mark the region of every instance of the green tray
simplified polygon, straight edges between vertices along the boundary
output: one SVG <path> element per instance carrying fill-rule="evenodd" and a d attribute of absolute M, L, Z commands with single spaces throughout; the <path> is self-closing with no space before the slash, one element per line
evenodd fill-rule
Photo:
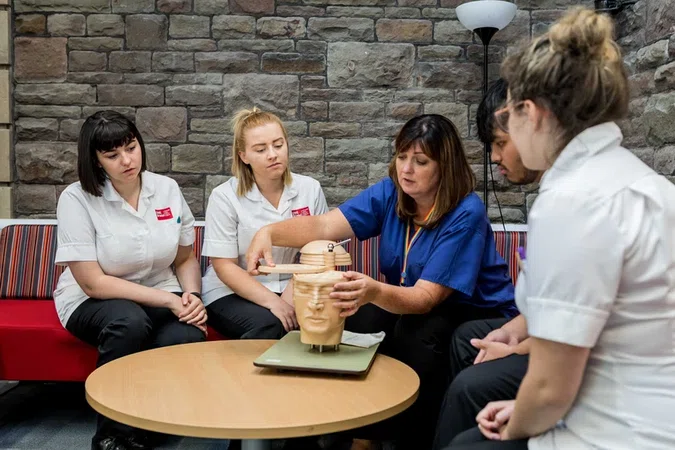
<path fill-rule="evenodd" d="M 321 352 L 316 348 L 311 350 L 309 345 L 300 343 L 300 331 L 292 331 L 285 336 L 256 359 L 253 364 L 258 367 L 273 368 L 277 369 L 359 375 L 367 373 L 373 362 L 379 343 L 369 348 L 363 348 L 341 344 L 338 351 L 334 351 L 331 346 Z"/>

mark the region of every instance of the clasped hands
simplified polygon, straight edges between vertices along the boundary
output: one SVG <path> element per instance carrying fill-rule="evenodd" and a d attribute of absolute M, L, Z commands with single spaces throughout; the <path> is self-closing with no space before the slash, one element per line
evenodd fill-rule
<path fill-rule="evenodd" d="M 198 297 L 188 292 L 184 292 L 181 297 L 175 294 L 169 293 L 172 297 L 171 298 L 169 309 L 179 318 L 179 321 L 192 325 L 198 328 L 207 336 L 206 322 L 208 318 L 204 304 Z"/>
<path fill-rule="evenodd" d="M 516 353 L 516 348 L 519 343 L 517 337 L 512 335 L 502 328 L 498 328 L 489 333 L 482 339 L 470 339 L 471 345 L 480 350 L 474 361 L 474 364 L 485 362 L 505 357 L 510 355 Z"/>

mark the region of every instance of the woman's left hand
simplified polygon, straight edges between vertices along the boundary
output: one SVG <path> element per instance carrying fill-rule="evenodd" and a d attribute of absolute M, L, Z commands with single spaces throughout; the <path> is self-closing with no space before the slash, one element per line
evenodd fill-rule
<path fill-rule="evenodd" d="M 481 433 L 487 438 L 491 440 L 508 440 L 507 424 L 513 412 L 515 404 L 515 400 L 501 401 L 491 402 L 477 415 L 476 420 Z"/>
<path fill-rule="evenodd" d="M 370 302 L 376 297 L 379 290 L 379 282 L 361 273 L 352 271 L 348 271 L 343 274 L 345 281 L 334 284 L 334 290 L 330 295 L 331 298 L 337 300 L 333 306 L 343 310 L 340 314 L 341 317 L 347 317 L 355 314 L 360 307 Z"/>

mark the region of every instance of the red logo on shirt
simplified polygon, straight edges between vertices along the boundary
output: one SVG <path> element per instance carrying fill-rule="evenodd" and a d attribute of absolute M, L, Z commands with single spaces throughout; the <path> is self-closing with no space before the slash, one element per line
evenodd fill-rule
<path fill-rule="evenodd" d="M 293 217 L 302 216 L 308 216 L 312 215 L 310 213 L 309 207 L 305 207 L 301 208 L 292 210 L 292 215 Z"/>
<path fill-rule="evenodd" d="M 168 208 L 158 209 L 155 210 L 156 214 L 158 220 L 168 220 L 173 218 L 172 212 L 170 207 L 166 207 Z"/>

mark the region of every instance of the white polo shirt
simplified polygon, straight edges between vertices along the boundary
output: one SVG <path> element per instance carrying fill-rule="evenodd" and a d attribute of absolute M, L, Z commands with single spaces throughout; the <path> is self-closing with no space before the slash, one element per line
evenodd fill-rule
<path fill-rule="evenodd" d="M 191 246 L 195 241 L 194 218 L 176 182 L 171 178 L 145 171 L 142 175 L 142 186 L 138 204 L 138 210 L 134 210 L 116 191 L 108 179 L 104 184 L 101 197 L 92 196 L 84 191 L 78 181 L 67 187 L 60 196 L 57 208 L 58 232 L 58 246 L 55 261 L 60 266 L 72 261 L 97 261 L 105 274 L 170 292 L 180 292 L 182 289 L 171 267 L 177 253 L 178 246 Z M 73 311 L 88 298 L 75 280 L 68 267 L 60 277 L 54 294 L 55 304 L 60 321 L 65 327 Z"/>
<path fill-rule="evenodd" d="M 206 213 L 203 250 L 201 255 L 220 258 L 238 258 L 238 265 L 246 270 L 246 261 L 245 256 L 251 241 L 256 232 L 265 225 L 281 221 L 300 215 L 318 215 L 329 211 L 320 183 L 313 178 L 293 173 L 291 185 L 285 187 L 280 200 L 278 208 L 274 208 L 262 195 L 256 185 L 242 197 L 237 195 L 238 180 L 233 177 L 213 190 L 210 196 Z M 219 279 L 212 265 L 209 266 L 202 280 L 203 301 L 205 306 L 234 292 Z M 258 276 L 254 278 L 275 293 L 283 292 L 291 275 L 270 274 Z M 293 263 L 299 249 L 273 246 L 272 253 L 276 264 Z"/>
<path fill-rule="evenodd" d="M 559 426 L 529 441 L 529 449 L 575 449 L 639 450 L 675 448 L 675 422 L 672 418 L 675 404 L 675 186 L 621 146 L 622 135 L 615 123 L 604 123 L 584 131 L 569 144 L 542 179 L 538 197 L 529 216 L 529 224 L 526 274 L 518 279 L 516 294 L 517 305 L 526 318 L 530 336 L 591 349 L 581 388 L 573 405 Z"/>

